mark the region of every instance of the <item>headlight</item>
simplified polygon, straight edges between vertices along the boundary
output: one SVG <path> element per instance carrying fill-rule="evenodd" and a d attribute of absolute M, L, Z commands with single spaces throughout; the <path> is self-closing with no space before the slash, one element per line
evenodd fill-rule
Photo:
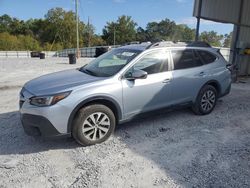
<path fill-rule="evenodd" d="M 49 96 L 39 96 L 30 98 L 30 104 L 41 107 L 54 105 L 55 104 L 60 101 L 67 97 L 71 92 L 71 91 L 67 92 L 62 93 Z"/>

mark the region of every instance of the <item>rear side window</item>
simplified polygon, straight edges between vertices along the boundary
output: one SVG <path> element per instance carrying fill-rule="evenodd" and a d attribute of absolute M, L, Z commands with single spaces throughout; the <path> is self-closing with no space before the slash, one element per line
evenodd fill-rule
<path fill-rule="evenodd" d="M 172 54 L 174 65 L 174 70 L 178 70 L 183 69 L 196 67 L 204 65 L 203 64 L 199 57 L 195 55 L 193 50 L 174 50 L 173 49 Z"/>
<path fill-rule="evenodd" d="M 204 64 L 208 64 L 213 62 L 218 58 L 216 56 L 209 52 L 200 50 L 198 50 L 196 51 L 202 60 L 203 60 Z"/>

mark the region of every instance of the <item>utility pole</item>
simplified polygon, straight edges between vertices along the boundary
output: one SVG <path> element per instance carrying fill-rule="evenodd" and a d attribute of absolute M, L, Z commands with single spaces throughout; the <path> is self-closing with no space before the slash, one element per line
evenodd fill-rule
<path fill-rule="evenodd" d="M 200 20 L 202 5 L 202 0 L 199 0 L 198 8 L 198 12 L 197 23 L 196 28 L 195 41 L 199 41 L 199 36 L 200 24 Z"/>
<path fill-rule="evenodd" d="M 88 16 L 88 47 L 90 47 L 90 40 L 91 36 L 90 31 L 90 20 Z"/>
<path fill-rule="evenodd" d="M 116 29 L 114 24 L 114 33 L 113 38 L 114 36 L 113 40 L 113 44 L 115 47 L 116 43 Z"/>
<path fill-rule="evenodd" d="M 79 58 L 80 57 L 79 44 L 79 23 L 78 8 L 78 0 L 75 0 L 75 5 L 76 19 L 76 34 L 77 42 L 76 57 Z"/>

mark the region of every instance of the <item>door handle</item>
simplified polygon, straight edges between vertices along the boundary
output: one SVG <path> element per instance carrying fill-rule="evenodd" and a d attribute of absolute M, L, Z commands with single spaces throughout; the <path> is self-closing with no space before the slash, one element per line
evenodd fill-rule
<path fill-rule="evenodd" d="M 168 79 L 163 80 L 162 84 L 163 83 L 168 83 L 172 80 L 168 78 Z"/>
<path fill-rule="evenodd" d="M 201 76 L 201 77 L 206 75 L 205 72 L 201 72 L 200 71 L 199 76 Z"/>

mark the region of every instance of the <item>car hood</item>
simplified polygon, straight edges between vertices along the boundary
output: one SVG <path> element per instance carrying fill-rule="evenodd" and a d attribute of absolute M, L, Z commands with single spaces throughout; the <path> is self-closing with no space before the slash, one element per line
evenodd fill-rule
<path fill-rule="evenodd" d="M 99 77 L 95 77 L 79 71 L 80 70 L 73 69 L 75 70 L 70 70 L 62 71 L 45 75 L 34 79 L 28 82 L 24 85 L 24 88 L 28 90 L 30 92 L 35 95 L 47 95 L 65 91 L 69 90 L 73 87 L 97 81 L 102 79 L 104 78 Z"/>

